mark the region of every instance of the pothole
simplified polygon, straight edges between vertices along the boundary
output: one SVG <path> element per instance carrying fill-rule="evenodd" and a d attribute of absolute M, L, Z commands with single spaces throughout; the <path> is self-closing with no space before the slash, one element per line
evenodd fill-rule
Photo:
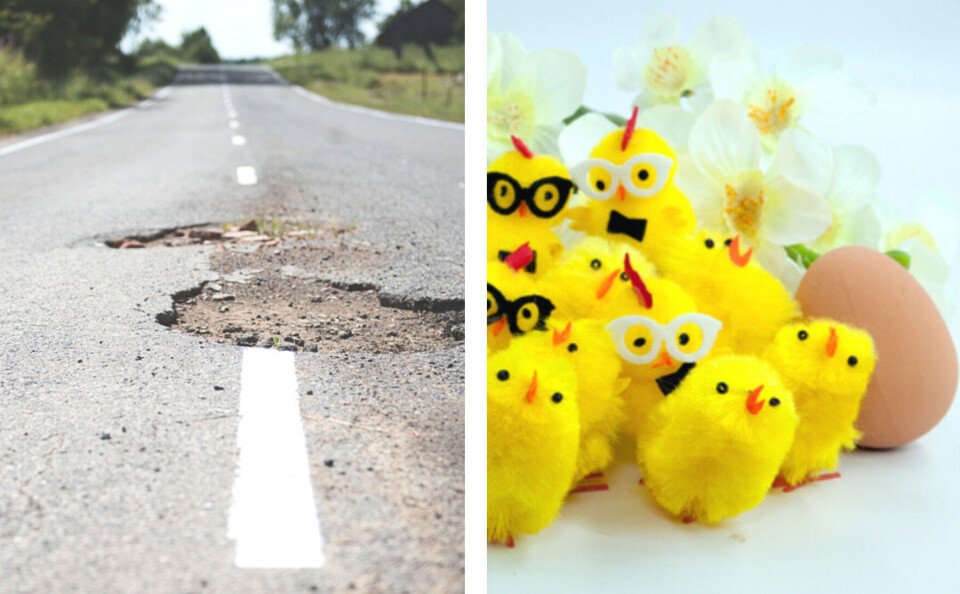
<path fill-rule="evenodd" d="M 295 351 L 322 352 L 418 352 L 448 349 L 464 340 L 463 300 L 405 299 L 401 296 L 382 295 L 373 283 L 335 279 L 363 278 L 364 271 L 389 264 L 390 255 L 357 238 L 354 230 L 331 222 L 301 226 L 283 225 L 264 228 L 264 222 L 255 222 L 246 230 L 242 224 L 218 226 L 204 225 L 171 230 L 153 237 L 125 237 L 148 247 L 171 247 L 211 242 L 219 246 L 210 253 L 210 267 L 221 279 L 173 295 L 174 309 L 157 315 L 158 322 L 174 330 L 203 337 L 212 342 Z M 216 229 L 221 231 L 220 239 L 204 236 Z"/>

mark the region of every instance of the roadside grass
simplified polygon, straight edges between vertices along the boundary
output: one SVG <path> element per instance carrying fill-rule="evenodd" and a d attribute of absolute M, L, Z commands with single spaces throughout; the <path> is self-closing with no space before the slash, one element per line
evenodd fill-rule
<path fill-rule="evenodd" d="M 64 80 L 52 81 L 37 78 L 30 65 L 7 51 L 7 55 L 0 54 L 0 135 L 19 133 L 38 127 L 55 124 L 96 112 L 129 104 L 147 97 L 155 87 L 169 83 L 175 76 L 178 62 L 167 57 L 158 56 L 142 60 L 137 66 L 135 75 L 123 75 L 115 69 L 102 69 L 95 74 L 76 71 Z"/>
<path fill-rule="evenodd" d="M 432 47 L 435 61 L 431 61 L 421 47 L 410 45 L 405 47 L 399 59 L 391 49 L 370 46 L 352 50 L 337 48 L 280 57 L 266 62 L 288 81 L 336 101 L 393 112 L 459 122 L 464 122 L 464 46 Z"/>

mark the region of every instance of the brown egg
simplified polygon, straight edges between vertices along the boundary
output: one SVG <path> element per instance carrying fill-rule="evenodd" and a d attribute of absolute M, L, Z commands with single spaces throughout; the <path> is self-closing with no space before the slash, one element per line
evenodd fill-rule
<path fill-rule="evenodd" d="M 932 429 L 946 414 L 954 398 L 958 382 L 957 353 L 948 329 L 934 303 L 921 286 L 903 266 L 884 254 L 868 248 L 849 246 L 834 250 L 820 257 L 806 272 L 799 286 L 796 298 L 807 316 L 831 318 L 868 331 L 875 342 L 878 358 L 856 426 L 865 434 L 859 445 L 872 448 L 891 448 L 914 441 Z"/>

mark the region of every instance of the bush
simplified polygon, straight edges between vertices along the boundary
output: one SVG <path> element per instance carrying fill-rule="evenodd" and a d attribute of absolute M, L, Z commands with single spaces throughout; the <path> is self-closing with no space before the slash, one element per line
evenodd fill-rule
<path fill-rule="evenodd" d="M 36 70 L 34 65 L 23 58 L 22 54 L 11 49 L 0 48 L 0 106 L 21 103 L 37 97 L 39 84 L 36 77 Z"/>

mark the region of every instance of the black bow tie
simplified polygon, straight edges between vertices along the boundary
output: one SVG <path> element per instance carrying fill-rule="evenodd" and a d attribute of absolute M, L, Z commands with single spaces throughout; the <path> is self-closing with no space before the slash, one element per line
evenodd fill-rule
<path fill-rule="evenodd" d="M 656 379 L 657 384 L 664 396 L 667 396 L 677 388 L 690 371 L 695 367 L 696 363 L 683 363 L 677 371 Z"/>
<path fill-rule="evenodd" d="M 639 242 L 642 242 L 644 237 L 647 223 L 647 219 L 635 219 L 626 217 L 616 210 L 612 210 L 609 216 L 607 228 L 607 233 L 614 234 L 624 234 L 634 239 Z"/>

